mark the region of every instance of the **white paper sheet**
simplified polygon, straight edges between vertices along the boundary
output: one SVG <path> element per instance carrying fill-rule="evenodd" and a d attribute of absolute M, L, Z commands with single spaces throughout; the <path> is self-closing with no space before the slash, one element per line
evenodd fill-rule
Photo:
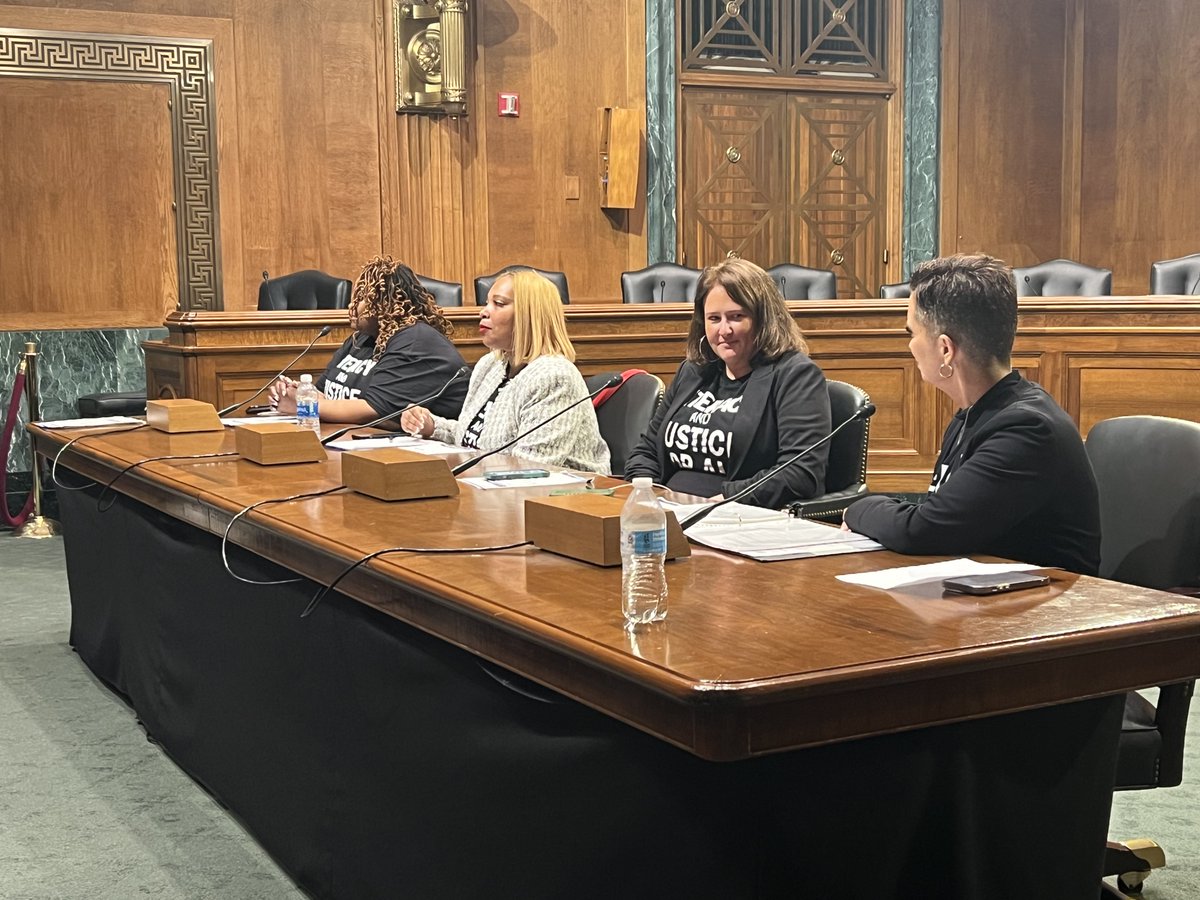
<path fill-rule="evenodd" d="M 398 434 L 390 437 L 385 436 L 357 439 L 346 438 L 331 442 L 326 446 L 332 449 L 347 450 L 365 450 L 392 447 L 432 456 L 445 455 L 466 452 L 463 447 L 432 440 L 417 438 L 404 434 Z"/>
<path fill-rule="evenodd" d="M 983 563 L 964 558 L 941 562 L 894 568 L 859 574 L 847 574 L 835 576 L 840 580 L 848 583 L 886 590 L 891 590 L 920 583 L 968 575 L 1032 571 L 1039 570 L 1045 567 L 1018 563 Z"/>
<path fill-rule="evenodd" d="M 263 415 L 244 417 L 226 417 L 221 419 L 222 424 L 229 427 L 241 425 L 259 424 L 266 422 L 296 422 L 296 417 L 292 416 L 277 414 L 271 415 Z"/>
<path fill-rule="evenodd" d="M 534 478 L 524 478 L 490 481 L 483 477 L 471 477 L 462 479 L 462 482 L 483 489 L 559 486 L 585 483 L 587 479 L 565 472 L 554 472 L 544 477 Z"/>
<path fill-rule="evenodd" d="M 716 510 L 704 519 L 687 529 L 686 534 L 689 539 L 701 544 L 761 561 L 774 561 L 880 550 L 882 545 L 860 535 L 842 531 L 837 527 L 790 516 L 786 513 L 737 503 L 730 503 Z M 679 520 L 710 504 L 678 505 L 668 504 Z"/>

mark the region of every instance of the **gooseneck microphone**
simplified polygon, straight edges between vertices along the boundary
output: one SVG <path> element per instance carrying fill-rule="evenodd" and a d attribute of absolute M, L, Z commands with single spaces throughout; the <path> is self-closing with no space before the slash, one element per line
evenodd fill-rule
<path fill-rule="evenodd" d="M 592 399 L 605 390 L 618 387 L 624 382 L 625 378 L 623 374 L 618 373 L 609 378 L 597 389 L 571 403 L 559 411 L 498 447 L 469 459 L 451 469 L 451 473 L 456 476 L 471 468 L 483 460 L 495 454 L 505 451 L 530 434 L 584 402 Z"/>
<path fill-rule="evenodd" d="M 1024 277 L 1024 281 L 1028 289 L 1028 292 L 1026 296 L 1042 296 L 1041 289 L 1040 287 L 1035 287 L 1032 282 L 1030 275 L 1026 274 Z"/>
<path fill-rule="evenodd" d="M 850 423 L 857 420 L 870 418 L 876 411 L 875 405 L 870 402 L 842 422 L 828 434 L 776 466 L 743 489 L 732 496 L 713 503 L 694 512 L 679 523 L 683 531 L 702 520 L 716 509 L 726 504 L 734 502 L 751 493 L 774 476 L 820 446 L 828 442 Z"/>
<path fill-rule="evenodd" d="M 449 387 L 453 383 L 469 373 L 470 368 L 463 364 L 434 394 L 410 404 L 367 423 L 350 425 L 334 432 L 321 440 L 322 446 L 326 445 L 350 432 L 357 429 L 375 427 L 401 416 L 404 412 L 417 406 L 423 406 L 441 396 Z"/>
<path fill-rule="evenodd" d="M 1188 292 L 1189 295 L 1195 295 L 1197 292 L 1197 288 L 1200 287 L 1200 273 L 1198 273 L 1196 278 L 1193 282 Z"/>
<path fill-rule="evenodd" d="M 317 341 L 331 332 L 332 326 L 326 324 L 300 353 L 288 363 L 255 393 L 247 399 L 238 401 L 218 411 L 218 417 L 223 417 L 256 399 L 276 382 L 284 373 L 310 350 Z"/>

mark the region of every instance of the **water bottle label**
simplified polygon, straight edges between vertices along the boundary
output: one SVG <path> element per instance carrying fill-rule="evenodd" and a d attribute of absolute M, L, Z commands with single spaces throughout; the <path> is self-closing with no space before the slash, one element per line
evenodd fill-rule
<path fill-rule="evenodd" d="M 316 418 L 318 415 L 318 401 L 313 400 L 311 401 L 298 401 L 296 410 L 298 418 Z"/>
<path fill-rule="evenodd" d="M 633 554 L 666 554 L 666 528 L 661 529 L 632 532 L 628 535 L 632 545 Z"/>

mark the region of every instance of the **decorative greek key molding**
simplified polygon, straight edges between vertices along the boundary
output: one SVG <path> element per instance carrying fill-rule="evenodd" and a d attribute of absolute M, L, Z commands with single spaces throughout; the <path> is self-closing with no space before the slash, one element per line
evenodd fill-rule
<path fill-rule="evenodd" d="M 222 309 L 215 118 L 215 107 L 212 89 L 212 44 L 210 40 L 44 31 L 0 28 L 0 76 L 151 82 L 169 85 L 170 99 L 180 308 L 185 310 Z"/>

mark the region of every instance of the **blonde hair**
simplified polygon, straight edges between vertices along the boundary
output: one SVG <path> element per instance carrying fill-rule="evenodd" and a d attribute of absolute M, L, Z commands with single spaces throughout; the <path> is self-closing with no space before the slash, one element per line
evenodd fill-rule
<path fill-rule="evenodd" d="M 547 279 L 532 270 L 506 270 L 497 277 L 495 284 L 506 278 L 511 279 L 513 298 L 513 338 L 511 352 L 495 351 L 510 367 L 519 368 L 539 357 L 549 355 L 559 355 L 573 362 L 575 358 L 575 351 L 568 336 L 563 306 L 558 289 Z"/>
<path fill-rule="evenodd" d="M 705 326 L 705 305 L 708 294 L 719 284 L 734 302 L 748 313 L 753 321 L 757 356 L 766 361 L 773 361 L 789 351 L 808 352 L 801 328 L 792 316 L 776 283 L 767 272 L 753 262 L 734 257 L 707 268 L 701 274 L 687 343 L 686 358 L 697 365 L 718 359 L 707 342 Z"/>

